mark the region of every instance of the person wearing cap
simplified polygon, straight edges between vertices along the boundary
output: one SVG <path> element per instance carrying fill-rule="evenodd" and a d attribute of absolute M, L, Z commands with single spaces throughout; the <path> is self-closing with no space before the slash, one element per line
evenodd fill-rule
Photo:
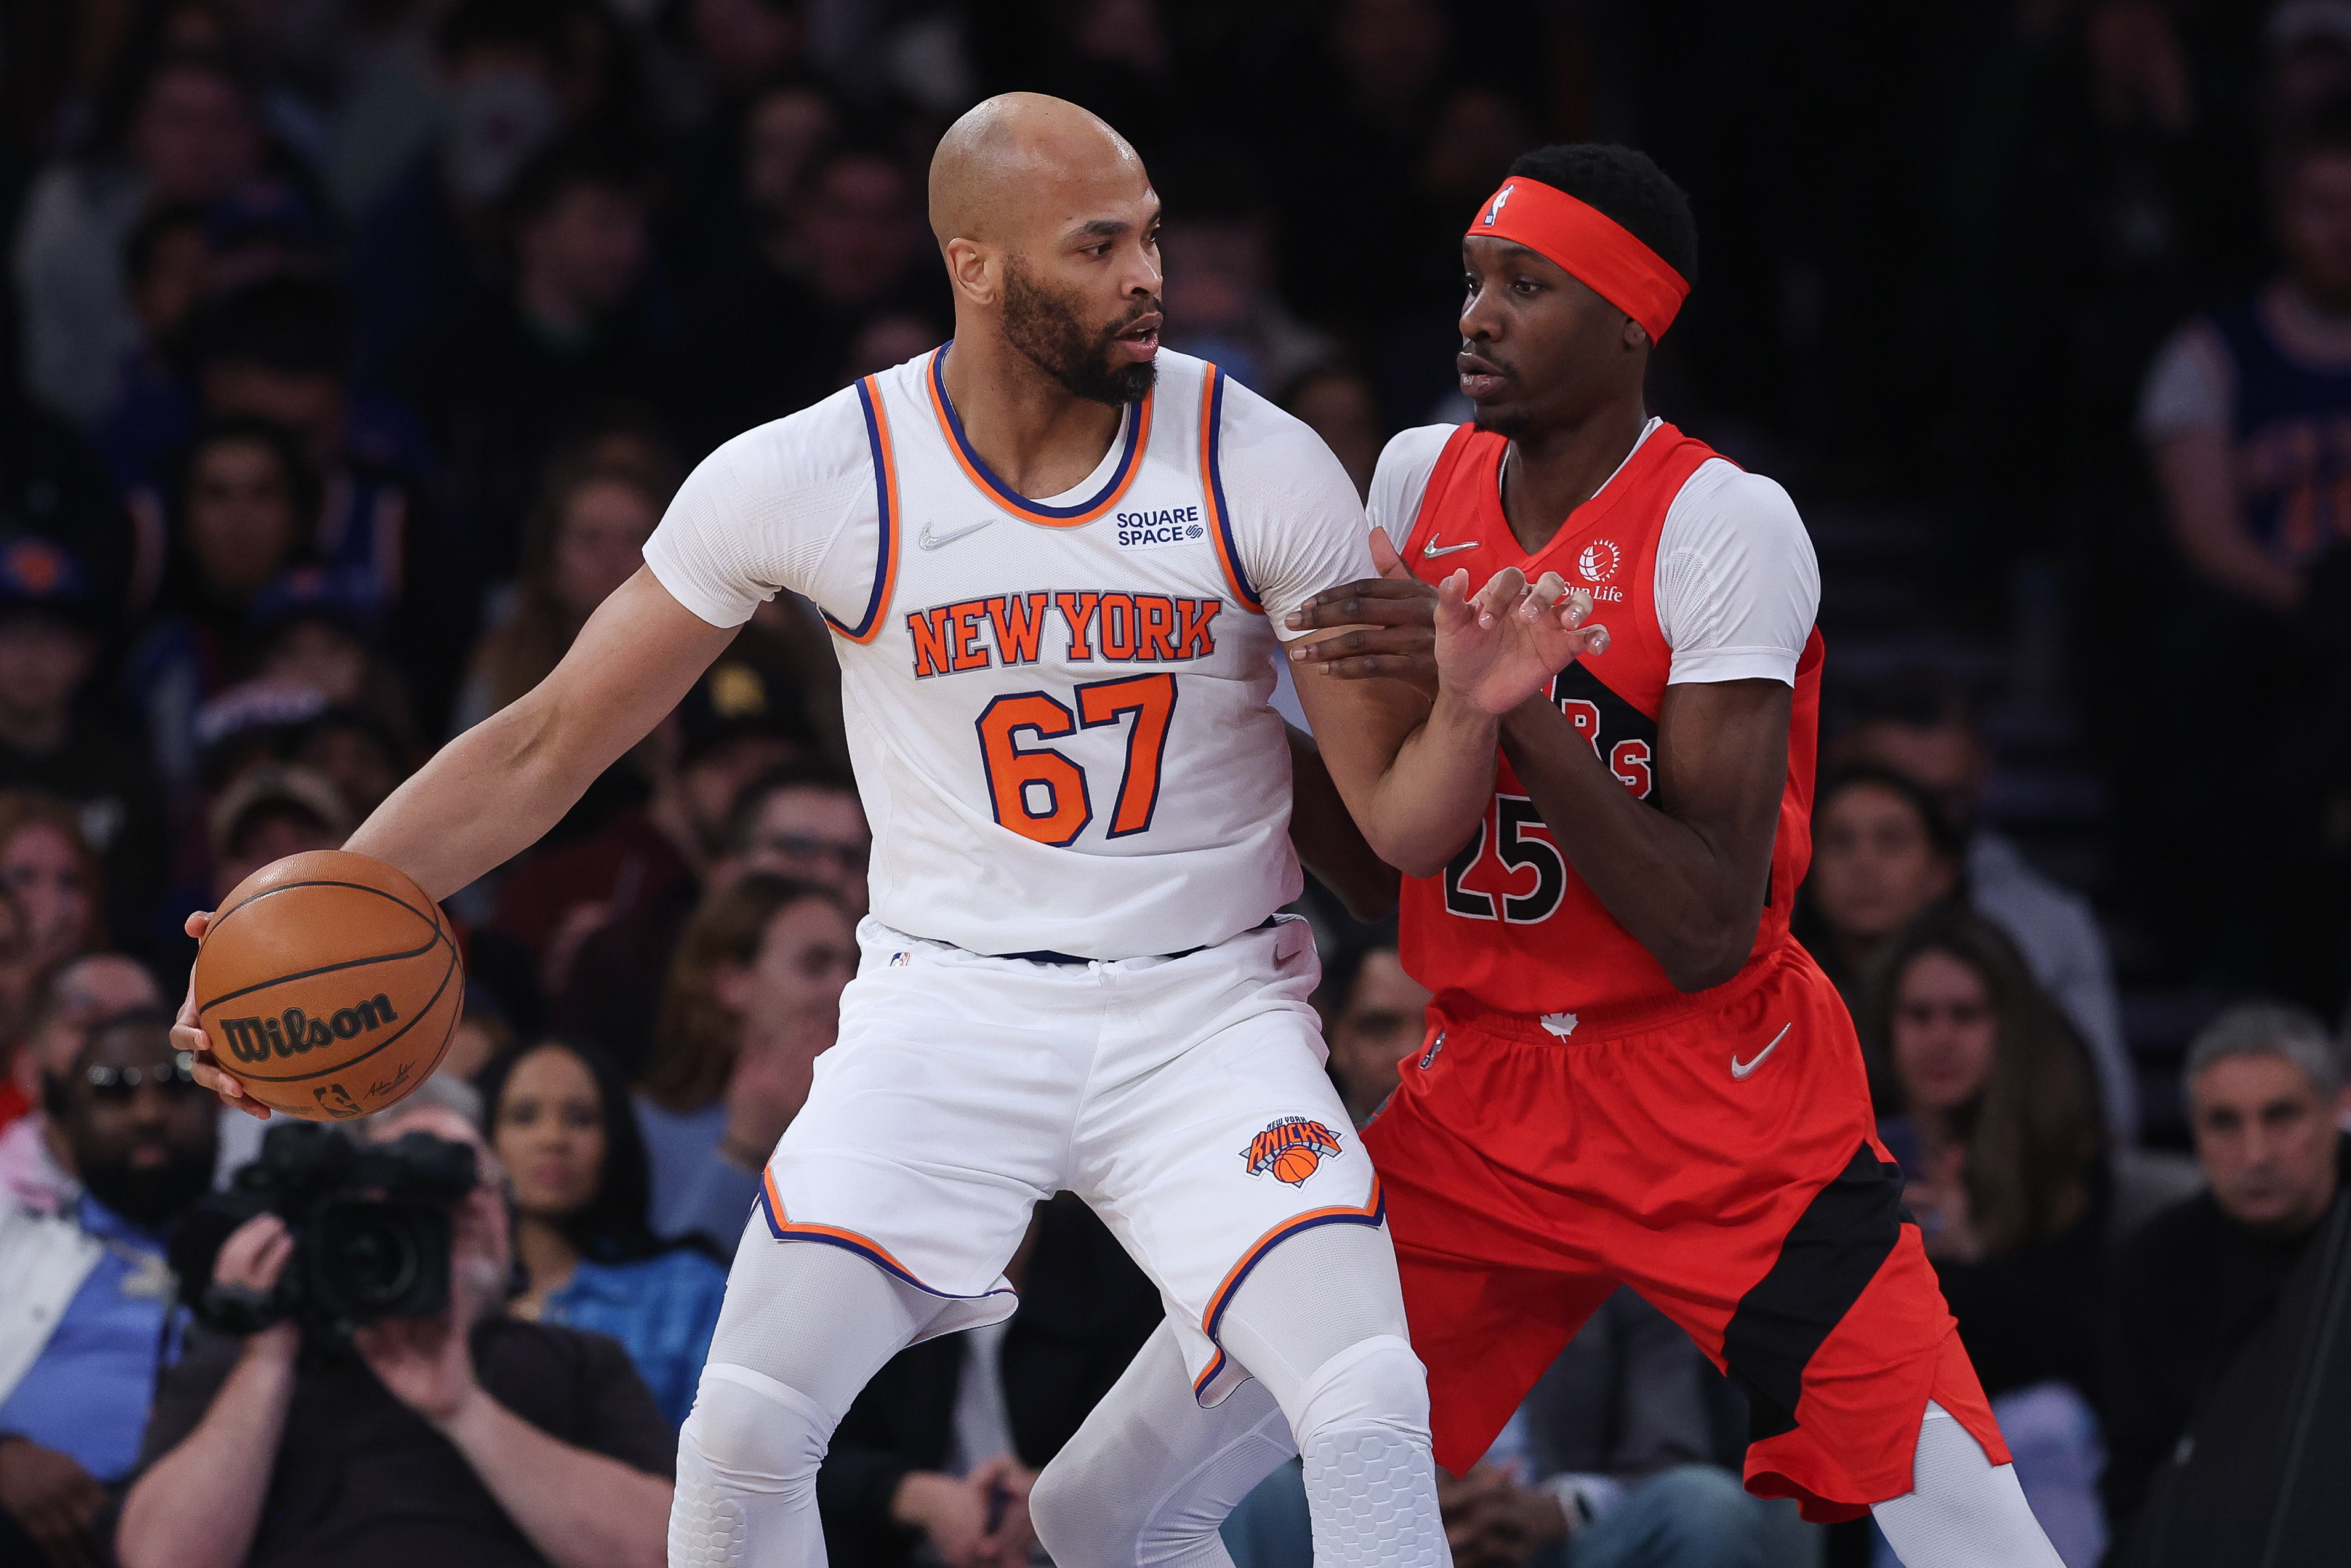
<path fill-rule="evenodd" d="M 308 768 L 266 760 L 246 768 L 221 791 L 208 816 L 214 899 L 220 901 L 254 872 L 290 854 L 340 847 L 351 826 L 345 801 L 334 783 Z"/>
<path fill-rule="evenodd" d="M 79 809 L 81 832 L 103 861 L 110 927 L 127 935 L 140 931 L 162 892 L 162 873 L 169 862 L 168 828 L 162 802 L 145 758 L 88 712 L 80 699 L 100 655 L 102 625 L 84 565 L 70 550 L 35 535 L 0 538 L 0 789 L 31 789 L 55 796 Z"/>
<path fill-rule="evenodd" d="M 1291 648 L 1301 680 L 1391 675 L 1469 692 L 1500 724 L 1495 796 L 1482 828 L 1439 874 L 1403 881 L 1399 943 L 1405 969 L 1434 994 L 1426 1040 L 1363 1138 L 1382 1177 L 1416 1353 L 1428 1366 L 1437 1462 L 1468 1472 L 1582 1322 L 1624 1285 L 1677 1321 L 1744 1392 L 1750 1410 L 1746 1487 L 1826 1522 L 1872 1513 L 1908 1568 L 2056 1568 L 1948 1309 L 1875 1123 L 1858 1039 L 1836 989 L 1789 931 L 1790 908 L 1807 869 L 1821 669 L 1818 564 L 1786 492 L 1648 413 L 1644 384 L 1652 353 L 1690 290 L 1698 241 L 1687 195 L 1643 153 L 1587 143 L 1527 152 L 1468 225 L 1458 379 L 1475 422 L 1404 432 L 1383 453 L 1369 507 L 1383 578 L 1327 590 L 1292 614 L 1294 629 L 1364 628 Z M 1475 629 L 1518 617 L 1540 635 L 1499 653 Z"/>

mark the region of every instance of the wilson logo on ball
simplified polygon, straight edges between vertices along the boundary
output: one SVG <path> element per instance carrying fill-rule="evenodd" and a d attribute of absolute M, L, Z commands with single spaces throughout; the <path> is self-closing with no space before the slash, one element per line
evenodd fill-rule
<path fill-rule="evenodd" d="M 358 1036 L 400 1019 L 387 996 L 381 994 L 324 1018 L 308 1016 L 301 1008 L 288 1008 L 277 1016 L 221 1019 L 217 1020 L 231 1055 L 240 1061 L 259 1062 L 274 1058 L 286 1059 Z"/>
<path fill-rule="evenodd" d="M 1321 1123 L 1292 1115 L 1277 1120 L 1254 1136 L 1241 1155 L 1251 1175 L 1271 1175 L 1289 1185 L 1298 1186 L 1315 1174 L 1323 1157 L 1340 1154 L 1342 1146 L 1336 1134 Z"/>

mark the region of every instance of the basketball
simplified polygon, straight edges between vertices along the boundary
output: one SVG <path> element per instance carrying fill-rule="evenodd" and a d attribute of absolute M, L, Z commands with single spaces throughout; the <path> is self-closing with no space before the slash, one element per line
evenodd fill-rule
<path fill-rule="evenodd" d="M 1300 1186 L 1319 1168 L 1321 1157 L 1318 1152 L 1308 1146 L 1298 1146 L 1285 1149 L 1276 1155 L 1271 1166 L 1272 1174 L 1280 1180 L 1293 1186 Z"/>
<path fill-rule="evenodd" d="M 258 1102 L 275 1112 L 314 1121 L 351 1119 L 392 1105 L 431 1075 L 448 1047 L 461 1016 L 464 979 L 456 946 L 436 904 L 403 873 L 376 858 L 343 851 L 314 851 L 287 856 L 254 873 L 232 892 L 214 916 L 200 946 L 193 975 L 198 1018 L 216 1061 Z"/>

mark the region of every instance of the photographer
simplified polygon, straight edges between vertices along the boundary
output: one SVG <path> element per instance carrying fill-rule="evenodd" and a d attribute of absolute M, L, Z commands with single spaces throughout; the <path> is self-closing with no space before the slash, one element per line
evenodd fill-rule
<path fill-rule="evenodd" d="M 123 1568 L 231 1568 L 232 1564 L 475 1568 L 547 1563 L 573 1568 L 661 1564 L 670 1498 L 674 1433 L 618 1345 L 601 1337 L 511 1318 L 502 1311 L 514 1269 L 507 1206 L 495 1160 L 470 1119 L 427 1089 L 366 1128 L 379 1144 L 417 1131 L 469 1145 L 482 1175 L 453 1213 L 449 1312 L 436 1318 L 387 1319 L 354 1329 L 347 1344 L 306 1343 L 298 1320 L 282 1321 L 238 1340 L 202 1331 L 159 1387 L 140 1473 L 122 1506 L 115 1549 Z M 264 1298 L 275 1288 L 297 1246 L 281 1219 L 266 1214 L 242 1224 L 220 1249 L 213 1282 Z"/>

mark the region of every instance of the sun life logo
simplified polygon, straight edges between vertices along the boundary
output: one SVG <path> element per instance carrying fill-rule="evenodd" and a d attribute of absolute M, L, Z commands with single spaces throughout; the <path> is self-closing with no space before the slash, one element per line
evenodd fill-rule
<path fill-rule="evenodd" d="M 1605 582 L 1614 575 L 1620 564 L 1621 551 L 1612 540 L 1595 539 L 1584 546 L 1577 558 L 1578 570 L 1587 581 L 1594 583 Z"/>

